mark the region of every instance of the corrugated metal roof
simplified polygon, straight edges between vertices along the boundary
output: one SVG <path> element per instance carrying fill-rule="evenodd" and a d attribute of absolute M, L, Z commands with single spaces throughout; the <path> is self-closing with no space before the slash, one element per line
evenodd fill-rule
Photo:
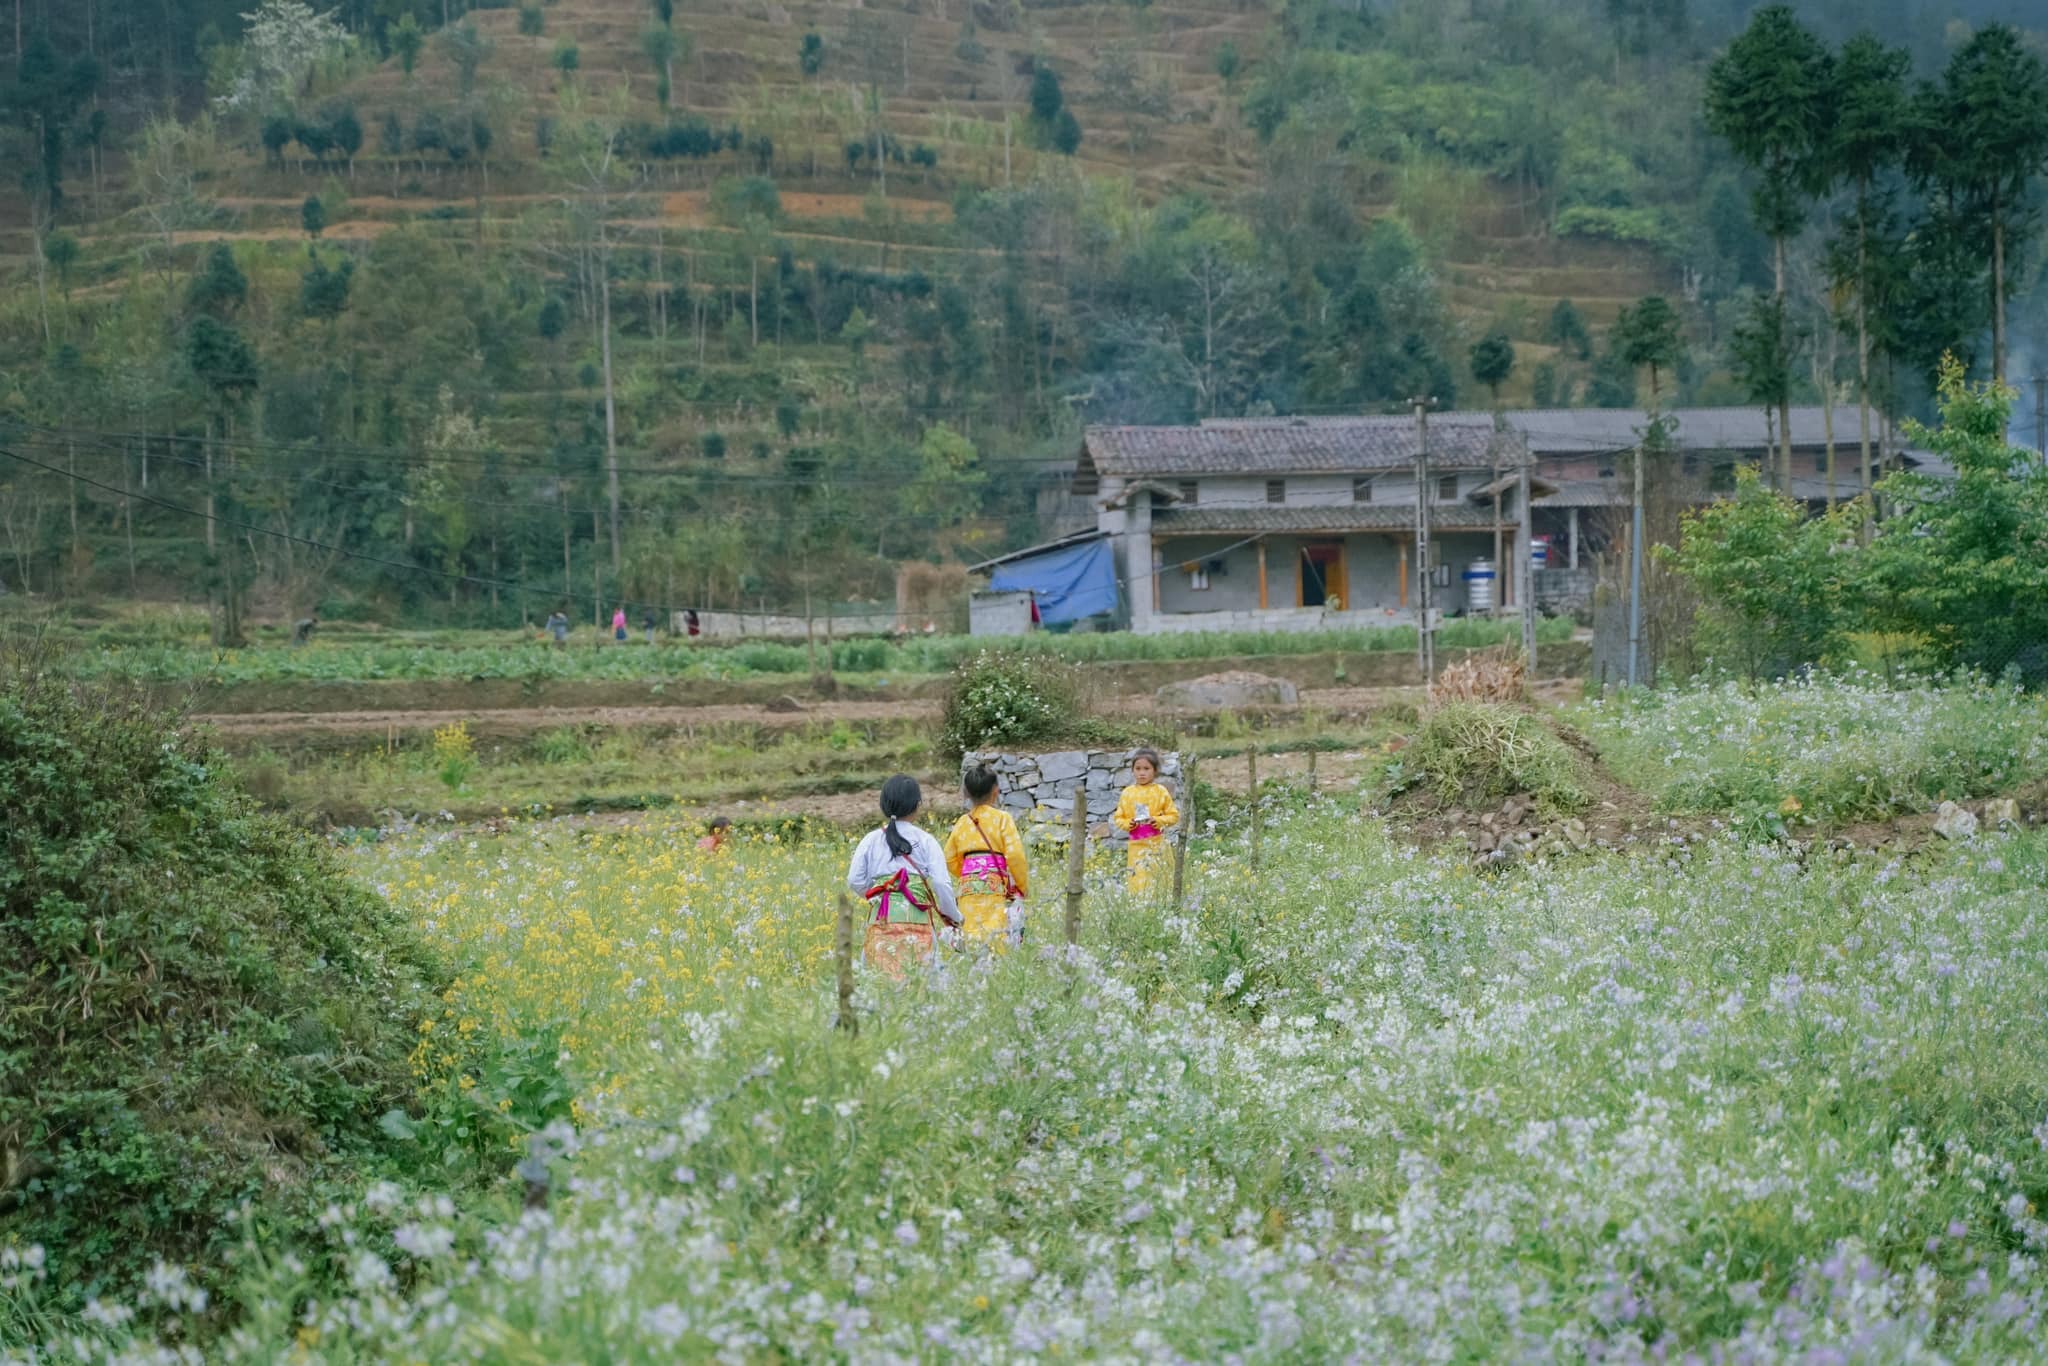
<path fill-rule="evenodd" d="M 1414 504 L 1329 505 L 1325 506 L 1256 506 L 1239 508 L 1199 507 L 1154 510 L 1151 526 L 1155 535 L 1179 534 L 1334 533 L 1365 531 L 1412 531 L 1415 525 Z M 1434 504 L 1431 516 L 1432 529 L 1446 531 L 1493 528 L 1492 510 L 1459 503 Z"/>
<path fill-rule="evenodd" d="M 1207 422 L 1197 427 L 1090 427 L 1084 437 L 1086 454 L 1101 473 L 1118 477 L 1319 473 L 1362 473 L 1413 466 L 1416 452 L 1416 426 L 1411 418 L 1367 416 L 1332 421 L 1303 419 L 1239 419 Z M 1431 465 L 1442 470 L 1491 468 L 1499 441 L 1502 461 L 1518 457 L 1522 446 L 1512 434 L 1497 434 L 1490 417 L 1432 418 L 1429 420 Z"/>

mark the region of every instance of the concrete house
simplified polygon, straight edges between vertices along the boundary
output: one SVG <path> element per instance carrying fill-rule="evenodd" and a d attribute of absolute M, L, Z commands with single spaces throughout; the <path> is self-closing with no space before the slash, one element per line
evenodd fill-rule
<path fill-rule="evenodd" d="M 1069 481 L 1040 489 L 1040 505 L 1058 539 L 972 567 L 991 576 L 991 591 L 976 595 L 976 630 L 999 634 L 1029 629 L 1039 605 L 1053 611 L 1042 620 L 1126 621 L 1138 633 L 1232 629 L 1291 630 L 1413 622 L 1421 591 L 1415 550 L 1417 428 L 1409 416 L 1213 419 L 1188 427 L 1089 427 Z M 1468 610 L 1467 570 L 1493 558 L 1497 509 L 1506 566 L 1533 549 L 1518 547 L 1517 470 L 1531 463 L 1532 528 L 1544 566 L 1534 577 L 1535 599 L 1544 611 L 1580 610 L 1592 599 L 1594 553 L 1607 549 L 1629 506 L 1631 455 L 1649 421 L 1642 410 L 1568 409 L 1503 413 L 1452 412 L 1430 416 L 1427 497 L 1432 529 L 1432 603 L 1449 615 Z M 1667 409 L 1676 455 L 1651 477 L 1674 482 L 1680 498 L 1705 502 L 1733 488 L 1735 466 L 1762 465 L 1774 447 L 1772 423 L 1756 408 Z M 1855 407 L 1791 409 L 1792 494 L 1817 509 L 1828 500 L 1826 451 L 1832 426 L 1838 499 L 1860 491 Z M 1948 467 L 1927 451 L 1874 446 L 1880 470 L 1912 466 L 1940 476 Z M 1513 576 L 1494 564 L 1496 596 L 1512 606 Z"/>
<path fill-rule="evenodd" d="M 1414 621 L 1422 572 L 1433 575 L 1433 604 L 1452 614 L 1466 608 L 1465 568 L 1492 555 L 1496 521 L 1489 486 L 1497 468 L 1513 470 L 1526 453 L 1519 436 L 1483 415 L 1457 414 L 1430 418 L 1427 488 L 1432 528 L 1432 564 L 1413 564 L 1417 515 L 1417 426 L 1409 416 L 1212 420 L 1193 427 L 1098 427 L 1087 430 L 1072 489 L 1098 507 L 1097 530 L 1111 545 L 1131 628 L 1138 633 L 1232 629 L 1284 630 Z M 1504 534 L 1512 545 L 1516 515 L 1511 492 L 1503 501 Z"/>

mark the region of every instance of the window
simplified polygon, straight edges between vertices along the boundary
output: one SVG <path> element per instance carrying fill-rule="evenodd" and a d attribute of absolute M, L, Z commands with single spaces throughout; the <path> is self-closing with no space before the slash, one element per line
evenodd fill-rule
<path fill-rule="evenodd" d="M 1352 496 L 1354 503 L 1371 503 L 1373 499 L 1372 480 L 1368 477 L 1357 477 L 1352 481 Z"/>
<path fill-rule="evenodd" d="M 1210 581 L 1208 569 L 1205 565 L 1198 564 L 1189 571 L 1189 588 L 1194 591 L 1207 591 L 1210 587 Z"/>
<path fill-rule="evenodd" d="M 1198 493 L 1199 485 L 1197 480 L 1180 480 L 1177 489 L 1179 501 L 1184 505 L 1192 506 L 1198 502 Z"/>
<path fill-rule="evenodd" d="M 1459 487 L 1457 474 L 1447 474 L 1439 477 L 1437 487 L 1437 496 L 1439 501 L 1455 501 L 1458 497 Z"/>
<path fill-rule="evenodd" d="M 1283 478 L 1266 481 L 1266 502 L 1270 504 L 1284 504 L 1286 500 L 1286 482 Z"/>

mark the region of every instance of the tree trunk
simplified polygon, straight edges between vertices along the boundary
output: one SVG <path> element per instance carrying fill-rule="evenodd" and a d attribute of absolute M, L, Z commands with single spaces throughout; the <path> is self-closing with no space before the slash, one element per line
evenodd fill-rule
<path fill-rule="evenodd" d="M 123 476 L 123 512 L 128 578 L 131 594 L 136 593 L 137 577 L 132 509 L 132 500 L 130 496 L 130 464 L 124 449 L 122 470 Z M 146 443 L 144 449 L 146 459 Z"/>
<path fill-rule="evenodd" d="M 216 545 L 215 493 L 213 459 L 213 419 L 210 414 L 207 420 L 204 448 L 204 473 L 205 485 L 204 512 L 206 521 L 205 542 L 208 551 L 212 552 Z"/>
<path fill-rule="evenodd" d="M 1868 264 L 1867 235 L 1867 207 L 1859 209 L 1858 242 L 1858 281 L 1857 302 L 1860 478 L 1861 493 L 1866 501 L 1864 528 L 1867 540 L 1870 524 L 1869 500 L 1872 487 L 1870 424 L 1869 344 L 1867 298 Z"/>
<path fill-rule="evenodd" d="M 566 490 L 566 481 L 558 486 L 564 569 L 564 593 L 565 601 L 573 591 L 573 565 L 571 551 L 571 535 Z"/>
<path fill-rule="evenodd" d="M 1824 395 L 1824 417 L 1826 484 L 1826 504 L 1828 512 L 1834 512 L 1837 502 L 1836 451 L 1833 419 L 1834 391 L 1832 383 Z"/>
<path fill-rule="evenodd" d="M 1779 314 L 1779 337 L 1786 350 L 1781 355 L 1779 416 L 1780 462 L 1778 489 L 1789 496 L 1791 490 L 1792 462 L 1789 415 L 1790 365 L 1789 330 L 1785 314 L 1786 300 L 1786 243 L 1781 237 L 1774 240 L 1774 292 Z"/>
<path fill-rule="evenodd" d="M 758 298 L 758 274 L 759 256 L 750 249 L 750 311 L 751 343 L 753 347 L 758 348 L 759 342 Z"/>
<path fill-rule="evenodd" d="M 621 567 L 620 518 L 620 488 L 616 434 L 616 415 L 609 294 L 608 252 L 601 256 L 599 262 L 602 337 L 601 356 L 603 368 L 608 500 L 611 561 L 614 574 L 619 574 Z"/>
<path fill-rule="evenodd" d="M 2004 384 L 2006 357 L 2004 264 L 2005 226 L 2001 207 L 1995 200 L 1992 206 L 1992 278 L 1993 308 L 1992 313 L 1993 383 Z"/>

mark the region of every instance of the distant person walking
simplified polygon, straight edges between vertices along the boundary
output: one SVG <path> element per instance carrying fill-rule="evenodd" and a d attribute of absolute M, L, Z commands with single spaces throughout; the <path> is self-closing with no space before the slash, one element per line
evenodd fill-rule
<path fill-rule="evenodd" d="M 641 624 L 648 644 L 652 645 L 656 642 L 657 618 L 655 610 L 650 606 L 643 613 Z"/>
<path fill-rule="evenodd" d="M 701 624 L 698 612 L 693 608 L 685 610 L 684 616 L 687 636 L 693 640 L 699 637 L 701 633 Z"/>
<path fill-rule="evenodd" d="M 612 624 L 615 641 L 622 644 L 628 640 L 628 620 L 624 605 L 616 607 L 612 620 Z"/>
<path fill-rule="evenodd" d="M 885 824 L 862 838 L 852 856 L 846 886 L 869 903 L 863 953 L 867 963 L 893 978 L 902 979 L 913 966 L 931 963 L 936 947 L 935 924 L 938 919 L 957 929 L 962 923 L 948 872 L 945 852 L 934 837 L 911 823 L 922 806 L 921 788 L 914 777 L 900 774 L 886 780 L 879 797 Z"/>
<path fill-rule="evenodd" d="M 551 637 L 556 648 L 566 648 L 570 627 L 570 622 L 565 610 L 558 608 L 547 619 L 545 625 L 546 631 Z"/>
<path fill-rule="evenodd" d="M 319 625 L 317 611 L 297 621 L 292 629 L 291 642 L 293 646 L 306 646 Z"/>

